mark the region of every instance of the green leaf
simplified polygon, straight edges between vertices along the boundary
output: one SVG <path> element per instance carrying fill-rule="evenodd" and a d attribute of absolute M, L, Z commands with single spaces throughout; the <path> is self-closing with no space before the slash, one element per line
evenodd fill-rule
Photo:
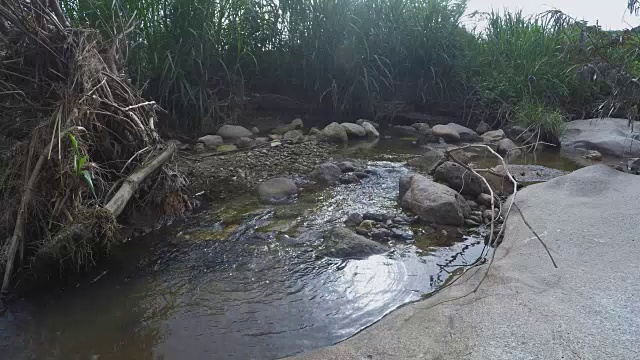
<path fill-rule="evenodd" d="M 86 162 L 88 158 L 87 155 L 85 155 L 81 157 L 78 162 L 77 169 L 78 171 L 82 169 Z"/>
<path fill-rule="evenodd" d="M 71 139 L 72 145 L 75 151 L 77 152 L 78 148 L 78 145 L 76 140 L 72 133 L 68 133 L 69 138 Z"/>
<path fill-rule="evenodd" d="M 84 170 L 83 169 L 82 174 L 87 182 L 88 185 L 92 194 L 96 197 L 91 175 L 88 170 Z"/>

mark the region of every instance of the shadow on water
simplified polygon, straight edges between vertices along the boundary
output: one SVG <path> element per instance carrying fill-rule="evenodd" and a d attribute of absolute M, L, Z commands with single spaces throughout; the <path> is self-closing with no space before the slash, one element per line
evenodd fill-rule
<path fill-rule="evenodd" d="M 359 184 L 341 185 L 324 191 L 303 193 L 295 204 L 263 207 L 251 197 L 241 197 L 220 208 L 203 211 L 183 224 L 152 235 L 157 243 L 164 244 L 163 255 L 152 259 L 142 259 L 144 271 L 132 275 L 126 271 L 114 271 L 91 286 L 72 289 L 51 297 L 24 301 L 6 317 L 0 319 L 0 348 L 13 359 L 205 359 L 262 359 L 277 358 L 338 342 L 363 329 L 398 307 L 432 292 L 444 283 L 453 271 L 476 260 L 482 248 L 480 237 L 461 236 L 457 243 L 417 227 L 412 228 L 414 241 L 394 241 L 388 253 L 359 260 L 343 260 L 318 257 L 315 250 L 323 246 L 323 231 L 342 223 L 351 212 L 365 212 L 404 215 L 396 200 L 399 177 L 410 171 L 399 162 L 369 161 L 367 166 L 377 174 Z M 363 150 L 371 158 L 397 160 L 394 154 L 416 153 L 381 142 L 368 149 L 352 149 L 342 153 L 353 157 Z"/>

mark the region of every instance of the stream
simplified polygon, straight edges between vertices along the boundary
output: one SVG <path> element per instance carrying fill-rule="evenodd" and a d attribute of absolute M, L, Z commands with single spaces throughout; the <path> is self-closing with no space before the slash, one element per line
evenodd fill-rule
<path fill-rule="evenodd" d="M 151 233 L 113 255 L 118 259 L 104 269 L 98 268 L 92 277 L 65 291 L 18 301 L 0 321 L 0 359 L 275 359 L 339 342 L 353 335 L 402 305 L 418 300 L 441 287 L 453 273 L 476 260 L 484 247 L 481 234 L 452 237 L 423 231 L 420 226 L 406 227 L 410 240 L 393 241 L 390 252 L 358 260 L 343 260 L 319 257 L 315 252 L 322 244 L 324 230 L 343 223 L 350 213 L 374 213 L 407 216 L 397 205 L 398 180 L 409 171 L 402 157 L 419 152 L 418 148 L 384 141 L 374 145 L 358 144 L 343 150 L 339 155 L 361 160 L 373 175 L 357 184 L 341 185 L 319 191 L 304 191 L 295 203 L 275 206 L 262 205 L 249 195 L 239 197 L 216 209 L 205 208 L 183 222 Z M 522 161 L 572 171 L 575 164 L 556 153 Z"/>

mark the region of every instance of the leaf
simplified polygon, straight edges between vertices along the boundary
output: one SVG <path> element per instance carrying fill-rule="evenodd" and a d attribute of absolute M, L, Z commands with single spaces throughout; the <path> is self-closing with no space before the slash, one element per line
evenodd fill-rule
<path fill-rule="evenodd" d="M 79 159 L 79 160 L 77 164 L 77 171 L 80 171 L 84 166 L 88 158 L 86 154 Z"/>
<path fill-rule="evenodd" d="M 71 139 L 72 145 L 75 151 L 77 152 L 78 148 L 78 145 L 76 140 L 72 133 L 68 133 L 69 138 Z"/>
<path fill-rule="evenodd" d="M 82 174 L 87 182 L 88 185 L 92 194 L 96 197 L 91 175 L 88 170 L 84 170 L 83 169 Z"/>

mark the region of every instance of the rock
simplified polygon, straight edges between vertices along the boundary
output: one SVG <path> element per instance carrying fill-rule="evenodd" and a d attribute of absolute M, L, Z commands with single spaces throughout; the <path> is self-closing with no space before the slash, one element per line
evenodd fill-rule
<path fill-rule="evenodd" d="M 499 154 L 511 157 L 515 157 L 520 155 L 522 151 L 518 150 L 516 144 L 510 139 L 506 138 L 499 141 L 498 140 L 497 146 L 497 150 Z"/>
<path fill-rule="evenodd" d="M 364 127 L 366 126 L 363 124 L 367 123 L 371 124 L 374 128 L 378 129 L 379 128 L 379 124 L 375 122 L 368 120 L 364 119 L 360 119 L 356 121 L 356 124 L 361 126 Z"/>
<path fill-rule="evenodd" d="M 422 129 L 422 131 L 426 130 L 430 130 L 431 129 L 429 125 L 425 123 L 419 122 L 415 123 L 410 126 L 412 127 L 418 131 L 420 134 Z"/>
<path fill-rule="evenodd" d="M 480 224 L 480 223 L 470 219 L 465 219 L 464 222 L 465 225 L 468 226 L 472 227 L 479 226 Z"/>
<path fill-rule="evenodd" d="M 200 152 L 205 150 L 205 144 L 203 143 L 197 143 L 194 149 L 196 151 Z"/>
<path fill-rule="evenodd" d="M 359 227 L 368 231 L 369 231 L 375 228 L 377 224 L 375 221 L 371 220 L 363 220 L 359 225 Z"/>
<path fill-rule="evenodd" d="M 286 178 L 274 178 L 263 182 L 258 185 L 257 190 L 259 196 L 262 201 L 270 203 L 276 203 L 285 201 L 297 194 L 297 187 L 293 180 Z"/>
<path fill-rule="evenodd" d="M 374 229 L 370 232 L 370 236 L 375 240 L 380 241 L 393 237 L 394 234 L 391 230 L 383 228 L 376 228 L 378 229 Z"/>
<path fill-rule="evenodd" d="M 280 140 L 282 137 L 282 135 L 278 134 L 271 134 L 267 137 L 269 137 L 269 139 L 274 140 Z"/>
<path fill-rule="evenodd" d="M 489 131 L 481 135 L 482 138 L 484 142 L 488 142 L 488 143 L 492 142 L 496 142 L 501 140 L 505 138 L 506 136 L 503 130 L 501 129 L 497 129 L 499 130 Z"/>
<path fill-rule="evenodd" d="M 316 166 L 314 170 L 311 175 L 315 180 L 321 183 L 330 185 L 338 183 L 342 174 L 342 172 L 338 166 L 332 163 L 327 162 Z"/>
<path fill-rule="evenodd" d="M 317 136 L 323 133 L 322 132 L 320 129 L 319 129 L 315 127 L 312 127 L 309 132 L 309 135 L 314 136 L 314 135 Z"/>
<path fill-rule="evenodd" d="M 472 196 L 476 196 L 481 193 L 485 192 L 485 185 L 480 177 L 472 173 L 457 163 L 447 161 L 438 167 L 435 172 L 434 175 L 435 180 L 443 182 L 453 189 Z"/>
<path fill-rule="evenodd" d="M 345 128 L 336 122 L 333 122 L 325 127 L 322 131 L 323 138 L 328 141 L 339 142 L 348 142 L 348 136 Z"/>
<path fill-rule="evenodd" d="M 286 132 L 282 138 L 282 140 L 289 142 L 294 143 L 302 142 L 304 139 L 304 135 L 302 131 L 300 130 L 289 130 L 291 131 Z"/>
<path fill-rule="evenodd" d="M 345 224 L 349 226 L 358 226 L 362 223 L 363 219 L 363 217 L 361 214 L 357 213 L 351 213 L 347 218 L 345 221 Z"/>
<path fill-rule="evenodd" d="M 535 143 L 536 139 L 532 137 L 534 132 L 523 127 L 515 125 L 510 125 L 506 127 L 505 126 L 504 131 L 506 137 L 512 140 L 527 144 L 528 143 Z"/>
<path fill-rule="evenodd" d="M 401 137 L 416 137 L 419 135 L 418 131 L 414 128 L 410 126 L 398 125 L 391 127 L 391 132 L 394 136 Z"/>
<path fill-rule="evenodd" d="M 223 143 L 223 138 L 217 135 L 207 135 L 202 137 L 197 140 L 197 144 L 203 144 L 204 148 L 211 149 L 215 149 L 220 145 Z"/>
<path fill-rule="evenodd" d="M 464 224 L 464 219 L 470 211 L 469 207 L 462 196 L 455 191 L 448 187 L 437 183 L 424 176 L 415 174 L 408 175 L 400 179 L 400 193 L 401 205 L 419 216 L 421 220 L 431 223 L 460 226 Z"/>
<path fill-rule="evenodd" d="M 446 142 L 456 142 L 460 141 L 461 137 L 456 130 L 447 125 L 436 125 L 431 129 L 433 135 L 439 137 L 443 138 Z"/>
<path fill-rule="evenodd" d="M 459 161 L 465 164 L 470 164 L 471 160 L 468 155 L 464 150 L 460 149 L 453 147 L 455 148 L 448 148 L 449 154 Z"/>
<path fill-rule="evenodd" d="M 236 141 L 236 145 L 241 149 L 248 148 L 254 145 L 254 140 L 248 137 L 242 137 Z"/>
<path fill-rule="evenodd" d="M 255 140 L 256 144 L 257 143 L 265 144 L 270 142 L 270 139 L 267 137 L 257 137 Z"/>
<path fill-rule="evenodd" d="M 390 216 L 384 214 L 372 213 L 364 213 L 363 215 L 363 219 L 366 220 L 371 220 L 379 223 L 383 223 L 390 219 Z"/>
<path fill-rule="evenodd" d="M 222 137 L 222 138 L 235 140 L 244 137 L 250 137 L 254 134 L 251 131 L 241 126 L 236 125 L 232 125 L 226 124 L 219 128 L 216 134 Z"/>
<path fill-rule="evenodd" d="M 302 119 L 300 118 L 295 118 L 291 123 L 291 127 L 292 125 L 293 129 L 302 130 L 304 127 L 304 123 Z"/>
<path fill-rule="evenodd" d="M 633 158 L 629 159 L 627 166 L 628 169 L 631 174 L 636 174 L 636 175 L 640 174 L 640 159 L 638 158 Z"/>
<path fill-rule="evenodd" d="M 459 134 L 460 140 L 465 141 L 477 141 L 481 140 L 480 136 L 474 131 L 473 130 L 461 125 L 454 123 L 449 123 L 446 125 L 455 131 Z"/>
<path fill-rule="evenodd" d="M 261 131 L 256 127 L 255 126 L 250 129 L 250 130 L 254 135 L 259 133 Z"/>
<path fill-rule="evenodd" d="M 352 184 L 357 183 L 360 181 L 359 178 L 352 173 L 350 174 L 346 174 L 342 175 L 339 179 L 339 182 L 342 184 Z"/>
<path fill-rule="evenodd" d="M 629 126 L 629 121 L 625 119 L 605 118 L 603 119 L 577 120 L 567 123 L 567 129 L 565 138 L 561 142 L 563 147 L 578 148 L 588 150 L 596 150 L 603 154 L 621 157 L 640 157 L 640 135 L 637 131 L 640 127 L 640 122 L 636 121 L 632 124 L 636 132 L 632 134 Z"/>
<path fill-rule="evenodd" d="M 408 165 L 421 170 L 428 174 L 432 174 L 436 169 L 439 166 L 446 161 L 446 157 L 445 153 L 441 150 L 431 150 L 423 155 L 417 158 L 412 159 L 407 162 Z"/>
<path fill-rule="evenodd" d="M 489 125 L 483 121 L 482 121 L 477 125 L 476 130 L 476 132 L 479 134 L 483 134 L 487 132 L 491 131 L 491 129 L 490 125 Z"/>
<path fill-rule="evenodd" d="M 430 144 L 435 144 L 440 143 L 441 138 L 429 133 L 430 134 L 421 134 L 421 135 L 416 142 L 416 144 L 420 146 L 424 146 Z"/>
<path fill-rule="evenodd" d="M 491 221 L 493 214 L 493 219 L 496 220 L 498 219 L 500 212 L 498 209 L 493 209 L 493 211 L 489 209 L 486 209 L 482 214 L 483 218 L 488 220 Z"/>
<path fill-rule="evenodd" d="M 224 144 L 217 147 L 217 151 L 222 153 L 227 152 L 235 151 L 239 149 L 238 148 L 236 145 L 230 144 Z"/>
<path fill-rule="evenodd" d="M 341 125 L 345 130 L 349 138 L 354 138 L 365 137 L 367 134 L 366 130 L 361 126 L 353 123 L 342 123 Z"/>
<path fill-rule="evenodd" d="M 484 193 L 482 193 L 478 195 L 477 200 L 476 198 L 477 203 L 484 205 L 488 207 L 491 207 L 491 202 L 492 198 L 491 195 Z"/>
<path fill-rule="evenodd" d="M 413 239 L 413 235 L 412 231 L 405 228 L 392 228 L 390 230 L 394 238 L 402 240 L 411 240 Z"/>
<path fill-rule="evenodd" d="M 326 233 L 324 248 L 319 251 L 321 255 L 329 257 L 342 258 L 364 258 L 369 256 L 386 252 L 388 248 L 381 244 L 357 234 L 349 229 L 342 227 L 335 227 Z"/>
<path fill-rule="evenodd" d="M 367 121 L 368 122 L 363 122 L 362 126 L 366 133 L 367 137 L 372 138 L 379 138 L 379 133 L 376 129 L 371 123 Z"/>
<path fill-rule="evenodd" d="M 343 173 L 354 172 L 356 167 L 355 166 L 353 163 L 354 162 L 347 161 L 343 161 L 336 164 L 340 169 Z"/>
<path fill-rule="evenodd" d="M 584 157 L 587 159 L 595 161 L 601 161 L 603 157 L 601 153 L 596 150 L 589 150 L 587 154 Z"/>
<path fill-rule="evenodd" d="M 364 179 L 370 177 L 370 175 L 364 172 L 354 172 L 354 175 L 359 179 Z"/>
<path fill-rule="evenodd" d="M 532 183 L 537 182 L 544 182 L 560 176 L 568 174 L 568 171 L 559 170 L 538 165 L 508 165 L 509 171 L 516 180 L 520 182 Z M 506 175 L 506 172 L 503 165 L 498 165 L 491 169 L 494 173 Z M 507 191 L 508 193 L 512 193 L 512 187 L 510 187 L 511 190 Z"/>
<path fill-rule="evenodd" d="M 466 200 L 467 203 L 471 210 L 478 210 L 479 208 L 478 204 L 475 201 L 471 200 Z"/>

